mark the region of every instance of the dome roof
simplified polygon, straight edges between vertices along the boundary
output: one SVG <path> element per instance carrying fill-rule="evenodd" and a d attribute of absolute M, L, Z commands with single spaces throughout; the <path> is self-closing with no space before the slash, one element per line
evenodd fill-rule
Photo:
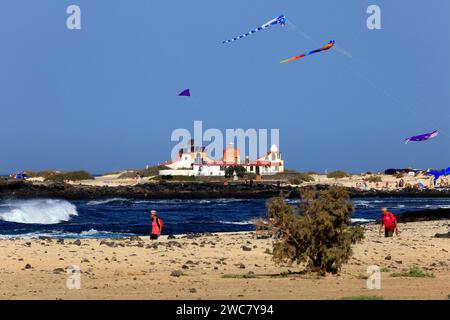
<path fill-rule="evenodd" d="M 277 153 L 278 152 L 278 148 L 274 143 L 271 147 L 270 151 L 273 153 Z"/>

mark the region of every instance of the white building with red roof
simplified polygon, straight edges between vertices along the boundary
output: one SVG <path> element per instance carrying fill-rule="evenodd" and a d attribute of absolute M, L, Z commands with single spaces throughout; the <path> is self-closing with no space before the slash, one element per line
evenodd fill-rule
<path fill-rule="evenodd" d="M 206 176 L 225 176 L 225 171 L 228 166 L 243 166 L 248 173 L 253 173 L 258 176 L 271 175 L 284 172 L 284 161 L 282 158 L 277 146 L 274 144 L 267 154 L 255 160 L 251 160 L 247 157 L 243 162 L 240 156 L 240 150 L 230 143 L 229 146 L 223 150 L 223 156 L 221 160 L 216 161 L 207 156 L 205 147 L 193 147 L 181 150 L 178 155 L 176 160 L 165 162 L 159 164 L 168 168 L 159 171 L 159 175 Z"/>

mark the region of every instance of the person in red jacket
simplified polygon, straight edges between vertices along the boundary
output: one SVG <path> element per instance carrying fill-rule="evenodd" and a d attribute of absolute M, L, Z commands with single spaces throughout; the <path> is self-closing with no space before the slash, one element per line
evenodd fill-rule
<path fill-rule="evenodd" d="M 150 239 L 153 240 L 157 240 L 159 236 L 160 236 L 163 229 L 163 224 L 164 226 L 162 219 L 157 216 L 157 214 L 156 210 L 151 210 L 151 217 L 152 221 L 151 224 L 151 228 Z"/>
<path fill-rule="evenodd" d="M 381 209 L 382 214 L 382 218 L 380 227 L 379 232 L 380 236 L 383 227 L 384 225 L 385 231 L 385 237 L 392 237 L 394 233 L 394 231 L 397 236 L 399 235 L 398 226 L 396 219 L 393 213 L 388 211 L 385 207 Z"/>

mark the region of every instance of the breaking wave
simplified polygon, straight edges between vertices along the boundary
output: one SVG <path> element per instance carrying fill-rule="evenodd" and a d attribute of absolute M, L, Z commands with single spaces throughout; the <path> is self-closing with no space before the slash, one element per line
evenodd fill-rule
<path fill-rule="evenodd" d="M 76 206 L 65 200 L 41 199 L 37 199 L 35 200 L 12 200 L 6 201 L 0 205 L 0 220 L 11 222 L 27 224 L 56 224 L 70 220 L 72 216 L 77 216 L 78 214 Z"/>

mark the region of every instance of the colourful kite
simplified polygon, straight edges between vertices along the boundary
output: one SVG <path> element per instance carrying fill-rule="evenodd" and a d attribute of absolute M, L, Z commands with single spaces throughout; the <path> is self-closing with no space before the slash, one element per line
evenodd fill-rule
<path fill-rule="evenodd" d="M 434 138 L 438 135 L 438 131 L 432 131 L 434 132 L 419 135 L 410 137 L 405 139 L 405 144 L 406 144 L 410 141 L 416 141 L 414 142 L 421 141 L 425 141 Z"/>
<path fill-rule="evenodd" d="M 257 28 L 252 30 L 245 34 L 239 36 L 232 39 L 223 41 L 222 43 L 229 43 L 241 39 L 257 32 L 265 29 L 271 26 L 279 24 L 279 25 L 284 26 L 286 23 L 286 19 L 284 15 L 281 15 L 269 21 L 260 27 Z"/>
<path fill-rule="evenodd" d="M 445 176 L 450 175 L 450 167 L 446 168 L 448 169 L 443 169 L 439 171 L 431 170 L 427 171 L 426 173 L 430 175 L 434 175 L 434 181 L 438 180 L 440 177 L 441 176 Z"/>
<path fill-rule="evenodd" d="M 311 51 L 309 53 L 305 53 L 285 60 L 280 61 L 280 63 L 284 63 L 296 60 L 319 52 L 328 50 L 334 46 L 335 42 L 336 41 L 332 40 L 324 46 L 322 48 Z"/>
<path fill-rule="evenodd" d="M 192 96 L 190 94 L 190 89 L 187 89 L 183 91 L 177 96 L 184 96 L 188 97 Z"/>

